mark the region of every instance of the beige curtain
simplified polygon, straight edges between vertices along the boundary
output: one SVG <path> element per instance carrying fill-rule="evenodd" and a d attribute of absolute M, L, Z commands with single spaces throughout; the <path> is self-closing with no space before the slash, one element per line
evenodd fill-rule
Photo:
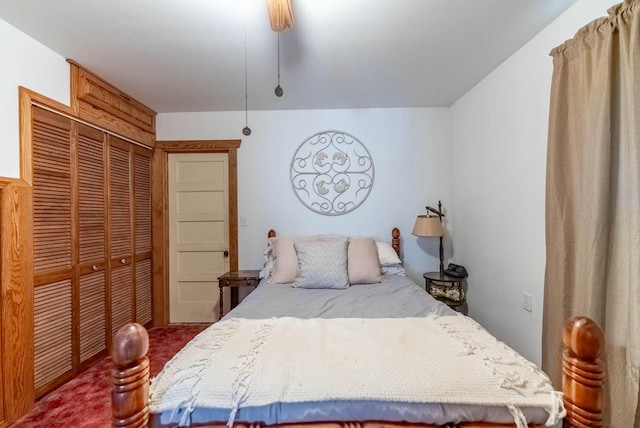
<path fill-rule="evenodd" d="M 560 387 L 561 326 L 566 318 L 580 314 L 590 316 L 601 324 L 607 337 L 606 360 L 608 367 L 605 406 L 607 427 L 640 427 L 636 414 L 640 360 L 640 110 L 640 0 L 631 0 L 609 9 L 609 17 L 596 20 L 580 30 L 575 37 L 552 51 L 554 67 L 552 85 L 547 163 L 546 208 L 546 240 L 547 248 L 543 326 L 543 368 Z"/>

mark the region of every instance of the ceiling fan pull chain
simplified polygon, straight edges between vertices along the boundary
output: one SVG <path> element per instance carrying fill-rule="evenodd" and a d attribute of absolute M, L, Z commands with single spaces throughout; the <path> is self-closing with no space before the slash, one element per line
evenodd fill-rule
<path fill-rule="evenodd" d="M 245 83 L 245 126 L 242 130 L 242 134 L 246 136 L 251 135 L 251 130 L 248 124 L 248 78 L 247 49 L 247 27 L 246 23 L 247 17 L 246 3 L 245 1 L 244 18 L 244 61 Z"/>
<path fill-rule="evenodd" d="M 283 95 L 283 90 L 281 86 L 280 85 L 280 32 L 277 32 L 277 85 L 274 91 L 276 96 L 278 97 L 282 97 Z"/>

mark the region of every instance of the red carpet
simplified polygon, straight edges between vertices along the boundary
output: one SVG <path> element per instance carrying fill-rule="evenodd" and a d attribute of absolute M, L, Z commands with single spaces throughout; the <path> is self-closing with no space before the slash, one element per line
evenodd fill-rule
<path fill-rule="evenodd" d="M 110 370 L 111 366 L 111 358 L 106 358 L 80 375 L 47 395 L 37 402 L 31 412 L 11 425 L 12 428 L 65 428 L 72 427 L 101 428 L 110 426 L 111 408 Z M 169 359 L 189 341 L 207 326 L 201 325 L 182 325 L 163 328 L 153 328 L 149 330 L 150 342 L 150 349 L 149 354 L 151 365 L 151 375 L 155 376 Z"/>

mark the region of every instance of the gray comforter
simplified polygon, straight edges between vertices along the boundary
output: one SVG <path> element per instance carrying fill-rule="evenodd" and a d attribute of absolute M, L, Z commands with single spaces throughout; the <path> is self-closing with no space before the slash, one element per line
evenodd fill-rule
<path fill-rule="evenodd" d="M 257 288 L 243 300 L 241 304 L 226 315 L 225 319 L 236 317 L 252 319 L 262 319 L 285 316 L 300 318 L 388 318 L 425 316 L 434 312 L 440 315 L 453 315 L 457 313 L 446 305 L 434 299 L 423 289 L 406 277 L 395 275 L 385 275 L 382 283 L 352 285 L 345 289 L 310 289 L 294 288 L 289 284 L 270 284 L 264 279 Z"/>

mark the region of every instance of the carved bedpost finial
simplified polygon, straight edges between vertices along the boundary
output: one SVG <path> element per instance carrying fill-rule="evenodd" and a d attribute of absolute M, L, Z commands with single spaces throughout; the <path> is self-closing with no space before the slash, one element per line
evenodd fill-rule
<path fill-rule="evenodd" d="M 604 365 L 599 358 L 605 347 L 605 340 L 603 331 L 594 321 L 586 317 L 578 316 L 570 319 L 565 322 L 563 333 L 563 341 L 566 348 L 563 353 L 563 379 L 564 402 L 567 413 L 564 427 L 603 427 L 603 403 Z"/>
<path fill-rule="evenodd" d="M 392 230 L 392 239 L 391 244 L 393 248 L 396 252 L 399 258 L 400 256 L 400 232 L 399 228 L 395 227 Z"/>
<path fill-rule="evenodd" d="M 111 356 L 113 361 L 112 376 L 112 427 L 147 427 L 149 418 L 149 382 L 150 368 L 147 354 L 149 347 L 149 338 L 146 329 L 138 323 L 128 323 L 119 329 L 113 339 Z"/>

